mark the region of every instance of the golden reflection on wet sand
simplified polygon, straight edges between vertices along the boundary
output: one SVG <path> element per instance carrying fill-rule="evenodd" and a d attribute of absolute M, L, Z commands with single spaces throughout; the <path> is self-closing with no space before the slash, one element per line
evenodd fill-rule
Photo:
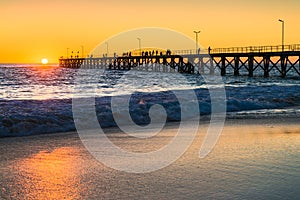
<path fill-rule="evenodd" d="M 22 160 L 15 166 L 19 171 L 19 177 L 16 184 L 20 185 L 27 191 L 26 198 L 31 199 L 79 199 L 80 195 L 80 179 L 79 175 L 83 173 L 82 160 L 78 156 L 78 152 L 76 148 L 68 147 L 64 147 L 56 149 L 52 152 L 42 151 L 28 158 Z"/>
<path fill-rule="evenodd" d="M 211 153 L 204 159 L 199 159 L 199 150 L 207 129 L 207 125 L 200 126 L 199 132 L 187 152 L 178 160 L 167 167 L 151 173 L 141 174 L 131 174 L 110 169 L 93 159 L 83 146 L 75 133 L 67 135 L 62 134 L 43 136 L 35 136 L 26 138 L 5 138 L 0 140 L 0 151 L 6 153 L 0 155 L 0 198 L 9 199 L 127 199 L 231 199 L 292 199 L 300 195 L 297 188 L 299 184 L 300 144 L 300 127 L 297 122 L 290 124 L 265 123 L 261 121 L 256 121 L 252 124 L 244 123 L 227 123 L 217 144 Z M 176 132 L 176 126 L 170 126 L 159 136 L 146 141 L 130 137 L 117 133 L 109 134 L 112 141 L 122 148 L 137 152 L 154 150 L 166 144 Z"/>

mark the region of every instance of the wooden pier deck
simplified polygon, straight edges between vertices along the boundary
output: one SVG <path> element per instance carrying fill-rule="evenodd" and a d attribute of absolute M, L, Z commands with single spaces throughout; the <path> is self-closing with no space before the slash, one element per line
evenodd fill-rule
<path fill-rule="evenodd" d="M 86 58 L 59 58 L 59 67 L 76 68 L 93 68 L 117 70 L 132 70 L 130 69 L 145 71 L 170 72 L 174 72 L 192 74 L 212 74 L 219 73 L 223 76 L 230 74 L 237 76 L 245 74 L 251 77 L 257 74 L 261 76 L 268 77 L 274 74 L 278 76 L 285 77 L 290 73 L 294 75 L 300 76 L 300 44 L 293 44 L 295 45 L 264 46 L 242 47 L 222 48 L 210 49 L 206 52 L 198 54 L 193 53 L 189 54 L 187 50 L 177 51 L 173 51 L 172 54 L 162 55 L 140 56 L 101 57 L 97 58 L 90 57 Z"/>

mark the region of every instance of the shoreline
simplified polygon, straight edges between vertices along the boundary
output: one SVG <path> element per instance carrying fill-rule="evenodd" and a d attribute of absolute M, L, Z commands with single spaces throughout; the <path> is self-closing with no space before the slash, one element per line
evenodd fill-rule
<path fill-rule="evenodd" d="M 299 125 L 300 128 L 299 120 L 300 118 L 295 116 L 263 116 L 255 117 L 251 116 L 248 118 L 244 116 L 243 118 L 228 118 L 227 116 L 224 122 L 224 126 L 228 125 L 232 126 L 237 125 L 273 125 Z M 0 140 L 6 138 L 22 138 L 27 137 L 25 138 L 36 137 L 41 137 L 58 136 L 56 137 L 63 136 L 74 135 L 74 134 L 78 135 L 77 130 L 73 130 L 75 131 L 56 132 L 50 133 L 45 133 L 29 135 L 19 136 L 12 136 L 0 137 Z M 108 127 L 102 128 L 106 135 L 107 134 L 125 134 L 118 127 L 112 126 L 114 127 Z M 199 126 L 208 126 L 210 121 L 209 117 L 207 116 L 201 116 L 200 123 L 199 121 Z M 180 122 L 174 121 L 176 122 L 166 122 L 164 129 L 171 129 L 178 126 Z M 193 122 L 193 120 L 190 121 Z"/>
<path fill-rule="evenodd" d="M 290 125 L 295 124 L 295 125 L 299 124 L 299 117 L 293 116 L 261 116 L 255 117 L 251 115 L 251 116 L 248 117 L 244 116 L 240 118 L 236 117 L 226 117 L 224 124 L 225 125 L 251 125 L 249 124 L 256 125 L 272 124 L 285 125 Z M 13 136 L 0 137 L 0 141 L 3 138 L 29 137 L 38 136 L 57 136 L 62 135 L 77 134 L 77 133 L 76 129 L 72 131 L 67 131 L 59 132 L 35 134 L 31 135 L 17 136 Z M 112 126 L 114 127 L 107 127 L 103 128 L 104 132 L 109 134 L 112 133 L 120 133 L 121 131 L 118 127 Z M 210 121 L 210 117 L 206 116 L 201 116 L 200 122 L 199 125 L 208 125 Z M 179 125 L 180 122 L 174 121 L 176 122 L 166 122 L 165 128 L 172 128 Z"/>

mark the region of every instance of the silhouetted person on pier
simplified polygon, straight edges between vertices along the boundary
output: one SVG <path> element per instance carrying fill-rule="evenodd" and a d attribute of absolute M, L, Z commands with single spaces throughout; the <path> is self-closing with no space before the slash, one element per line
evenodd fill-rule
<path fill-rule="evenodd" d="M 211 51 L 211 47 L 209 45 L 208 49 L 208 53 L 209 55 Z"/>
<path fill-rule="evenodd" d="M 156 56 L 158 56 L 158 50 L 156 50 Z"/>
<path fill-rule="evenodd" d="M 132 52 L 129 52 L 129 56 L 130 58 L 132 54 L 130 53 Z"/>
<path fill-rule="evenodd" d="M 144 56 L 144 51 L 142 51 L 142 56 Z"/>
<path fill-rule="evenodd" d="M 160 52 L 160 56 L 164 55 L 162 54 L 164 53 Z"/>
<path fill-rule="evenodd" d="M 171 55 L 171 50 L 168 49 L 166 53 L 166 55 Z"/>
<path fill-rule="evenodd" d="M 200 48 L 198 48 L 198 50 L 197 54 L 200 54 Z"/>
<path fill-rule="evenodd" d="M 148 51 L 146 51 L 145 54 L 145 56 L 148 56 Z"/>

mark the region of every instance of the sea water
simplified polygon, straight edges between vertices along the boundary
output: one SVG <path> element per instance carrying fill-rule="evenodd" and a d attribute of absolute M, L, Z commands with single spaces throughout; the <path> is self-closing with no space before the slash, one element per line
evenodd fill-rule
<path fill-rule="evenodd" d="M 61 68 L 55 65 L 3 64 L 0 67 L 0 136 L 15 136 L 70 131 L 75 129 L 72 110 L 72 98 L 86 98 L 95 97 L 96 112 L 101 126 L 106 127 L 116 126 L 111 110 L 111 98 L 116 97 L 121 98 L 131 94 L 130 113 L 134 121 L 138 124 L 145 124 L 150 123 L 148 112 L 150 107 L 155 104 L 162 104 L 168 113 L 167 121 L 180 121 L 180 106 L 173 92 L 178 91 L 182 92 L 193 89 L 197 95 L 201 116 L 208 116 L 211 112 L 210 88 L 224 87 L 226 94 L 227 117 L 233 118 L 287 116 L 300 117 L 300 79 L 297 74 L 293 74 L 285 79 L 275 76 L 269 78 L 240 76 L 239 77 L 229 76 L 222 77 L 222 81 L 214 82 L 214 76 L 203 78 L 200 74 L 186 75 L 175 73 L 168 73 L 133 71 L 122 71 L 94 69 L 75 69 Z M 80 85 L 80 92 L 76 88 Z"/>

